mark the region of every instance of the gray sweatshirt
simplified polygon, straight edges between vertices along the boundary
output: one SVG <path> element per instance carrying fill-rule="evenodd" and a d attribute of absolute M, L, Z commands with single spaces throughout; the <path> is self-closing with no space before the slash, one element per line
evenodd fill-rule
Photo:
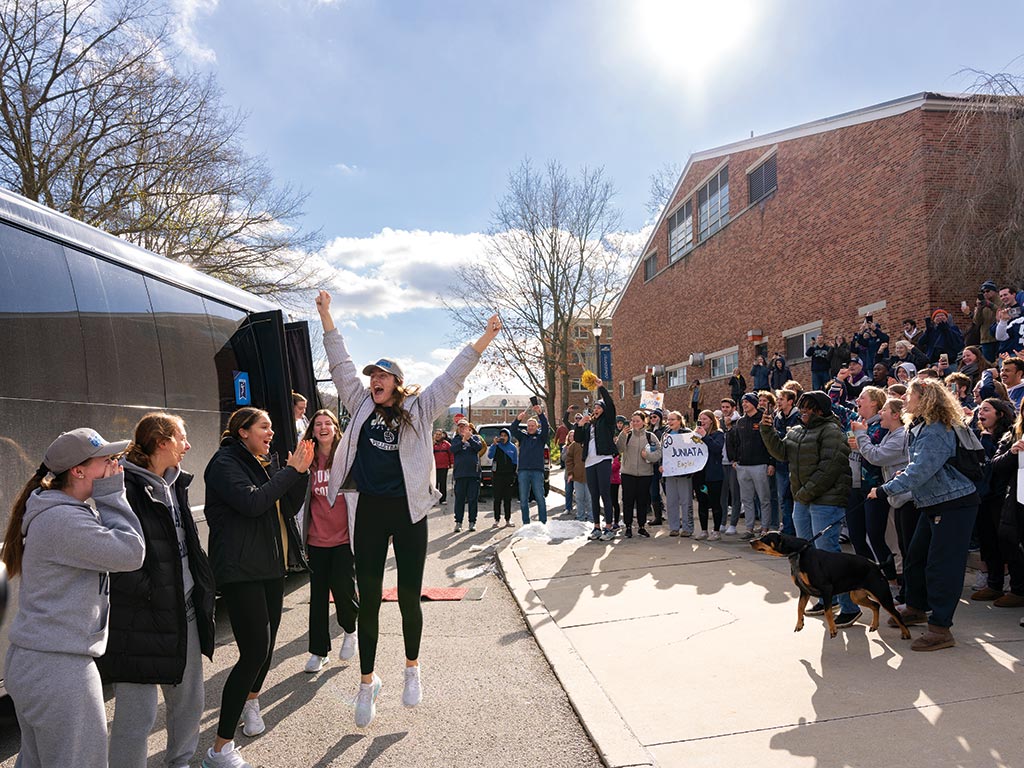
<path fill-rule="evenodd" d="M 109 606 L 109 572 L 133 571 L 142 566 L 145 550 L 141 525 L 127 502 L 123 476 L 119 474 L 95 480 L 93 494 L 96 510 L 59 490 L 36 490 L 27 500 L 22 532 L 25 537 L 18 610 L 10 629 L 10 643 L 32 650 L 100 657 L 106 649 Z"/>
<path fill-rule="evenodd" d="M 433 453 L 433 422 L 442 416 L 461 390 L 465 380 L 479 361 L 480 355 L 468 344 L 440 375 L 417 396 L 407 398 L 404 404 L 412 419 L 412 429 L 401 428 L 399 439 L 399 453 L 411 521 L 415 523 L 424 518 L 441 496 L 435 486 L 436 480 Z M 339 444 L 332 463 L 327 499 L 333 505 L 339 490 L 351 491 L 356 489 L 350 477 L 361 428 L 375 408 L 369 388 L 363 384 L 339 331 L 336 329 L 324 334 L 323 339 L 331 374 L 341 402 L 352 416 Z M 356 504 L 348 505 L 349 531 L 355 531 Z"/>

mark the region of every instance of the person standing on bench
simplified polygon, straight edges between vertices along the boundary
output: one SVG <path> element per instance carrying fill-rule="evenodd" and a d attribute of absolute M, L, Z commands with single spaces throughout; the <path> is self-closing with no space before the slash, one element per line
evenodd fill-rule
<path fill-rule="evenodd" d="M 402 704 L 411 708 L 422 701 L 419 654 L 423 623 L 420 599 L 427 546 L 427 514 L 441 496 L 434 485 L 432 425 L 456 399 L 463 383 L 495 336 L 503 329 L 500 318 L 493 314 L 480 338 L 460 352 L 445 371 L 424 389 L 406 384 L 401 368 L 395 360 L 384 357 L 363 368 L 363 375 L 370 377 L 370 387 L 365 387 L 330 313 L 331 295 L 321 290 L 315 302 L 324 329 L 324 340 L 330 371 L 342 405 L 353 415 L 332 462 L 327 498 L 331 502 L 341 489 L 360 491 L 354 514 L 350 509 L 360 611 L 357 629 L 361 674 L 355 709 L 355 726 L 367 727 L 375 715 L 375 702 L 383 682 L 374 672 L 379 629 L 379 613 L 389 541 L 393 541 L 406 658 Z"/>

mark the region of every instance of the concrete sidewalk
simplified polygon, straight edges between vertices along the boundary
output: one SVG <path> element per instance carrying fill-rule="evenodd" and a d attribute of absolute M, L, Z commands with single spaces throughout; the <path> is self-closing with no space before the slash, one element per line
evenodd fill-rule
<path fill-rule="evenodd" d="M 1024 710 L 1024 630 L 1018 625 L 1022 611 L 967 601 L 968 588 L 953 627 L 957 648 L 931 653 L 913 653 L 897 631 L 884 625 L 875 634 L 868 631 L 869 614 L 830 640 L 820 618 L 808 617 L 804 631 L 795 634 L 796 596 L 787 561 L 758 554 L 737 537 L 711 544 L 687 538 L 670 538 L 664 526 L 651 538 L 608 542 L 515 540 L 499 553 L 507 584 L 607 766 L 872 766 L 1024 766 L 1024 732 L 1019 714 Z M 924 628 L 912 627 L 915 638 Z"/>

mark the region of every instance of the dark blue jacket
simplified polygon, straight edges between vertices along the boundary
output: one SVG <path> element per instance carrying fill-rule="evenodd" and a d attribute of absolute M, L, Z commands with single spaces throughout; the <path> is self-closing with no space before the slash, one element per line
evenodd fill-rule
<path fill-rule="evenodd" d="M 464 441 L 460 435 L 456 434 L 451 441 L 451 449 L 454 456 L 454 464 L 453 479 L 479 477 L 480 472 L 479 461 L 479 453 L 483 447 L 483 443 L 480 437 L 472 434 L 469 439 Z"/>
<path fill-rule="evenodd" d="M 510 429 L 519 446 L 519 470 L 543 470 L 545 465 L 544 456 L 544 449 L 548 446 L 550 429 L 545 414 L 541 413 L 536 417 L 539 422 L 539 427 L 536 433 L 532 435 L 528 434 L 525 427 L 521 423 L 518 418 L 511 423 Z"/>
<path fill-rule="evenodd" d="M 703 478 L 703 482 L 719 482 L 724 479 L 724 475 L 722 465 L 722 451 L 725 440 L 725 433 L 720 430 L 717 430 L 703 437 L 703 442 L 707 445 L 709 452 L 708 460 L 704 468 L 701 472 Z"/>

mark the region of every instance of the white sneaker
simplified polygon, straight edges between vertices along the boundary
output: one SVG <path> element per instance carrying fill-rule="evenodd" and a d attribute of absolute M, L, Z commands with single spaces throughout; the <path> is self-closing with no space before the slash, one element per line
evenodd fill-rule
<path fill-rule="evenodd" d="M 736 535 L 737 530 L 735 525 L 728 525 L 724 531 L 725 535 Z"/>
<path fill-rule="evenodd" d="M 702 530 L 694 536 L 695 539 L 700 540 L 708 540 L 708 535 L 707 531 Z"/>
<path fill-rule="evenodd" d="M 351 633 L 345 632 L 342 643 L 339 655 L 340 660 L 348 660 L 354 657 L 357 647 L 357 635 L 355 632 Z"/>
<path fill-rule="evenodd" d="M 987 586 L 988 574 L 984 571 L 978 571 L 973 585 L 973 589 L 977 591 Z"/>
<path fill-rule="evenodd" d="M 306 673 L 313 674 L 318 673 L 325 665 L 329 663 L 329 657 L 322 657 L 313 653 L 309 658 L 305 665 L 304 670 Z"/>
<path fill-rule="evenodd" d="M 718 531 L 712 531 L 708 538 L 711 541 L 721 541 L 721 533 Z"/>
<path fill-rule="evenodd" d="M 235 746 L 234 740 L 224 745 L 220 752 L 215 752 L 211 747 L 207 752 L 202 762 L 202 768 L 252 768 L 251 764 L 245 761 Z"/>
<path fill-rule="evenodd" d="M 419 670 L 419 665 L 411 667 L 406 667 L 404 673 L 404 686 L 402 700 L 405 707 L 414 707 L 422 701 L 422 691 Z"/>
<path fill-rule="evenodd" d="M 375 715 L 375 702 L 382 686 L 380 678 L 375 673 L 371 683 L 361 683 L 356 699 L 355 714 L 355 723 L 357 727 L 364 728 L 368 726 Z"/>
<path fill-rule="evenodd" d="M 243 726 L 242 731 L 245 736 L 252 737 L 259 735 L 265 731 L 265 724 L 260 712 L 260 707 L 258 699 L 251 699 L 245 701 L 242 714 L 242 720 Z"/>

